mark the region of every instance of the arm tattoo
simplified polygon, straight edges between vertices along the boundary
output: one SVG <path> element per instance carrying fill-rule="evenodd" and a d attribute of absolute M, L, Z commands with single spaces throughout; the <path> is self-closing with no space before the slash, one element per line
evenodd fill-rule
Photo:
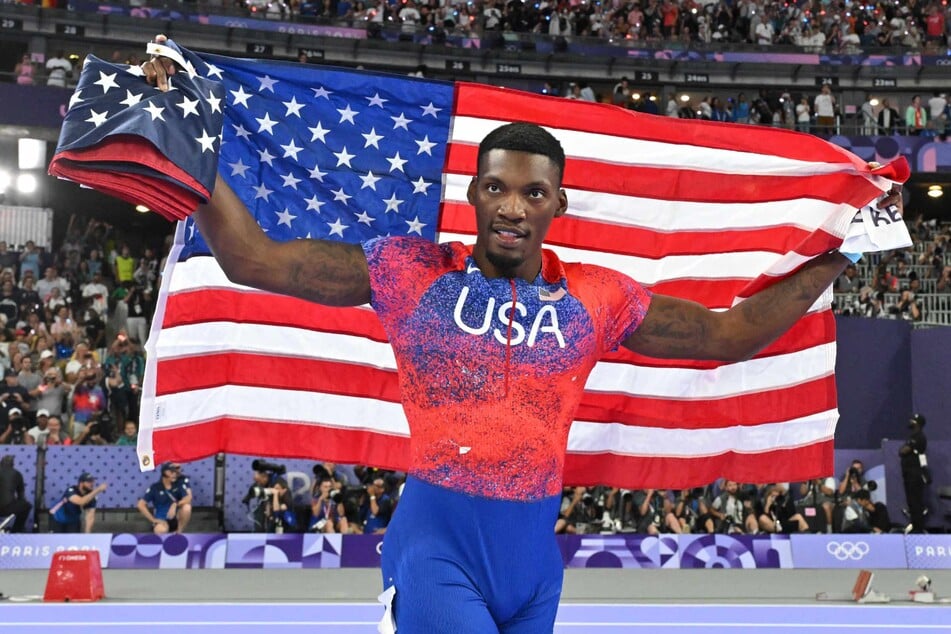
<path fill-rule="evenodd" d="M 359 246 L 329 243 L 322 241 L 301 241 L 302 247 L 305 251 L 293 260 L 288 271 L 288 282 L 296 295 L 315 302 L 327 305 L 354 305 L 369 301 L 369 280 L 364 256 Z"/>

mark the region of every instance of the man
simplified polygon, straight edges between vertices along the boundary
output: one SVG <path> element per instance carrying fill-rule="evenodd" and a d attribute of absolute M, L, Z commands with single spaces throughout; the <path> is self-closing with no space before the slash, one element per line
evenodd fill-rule
<path fill-rule="evenodd" d="M 50 412 L 46 409 L 39 409 L 36 414 L 36 425 L 28 430 L 25 439 L 24 437 L 25 444 L 37 445 L 44 446 L 49 432 L 48 427 Z"/>
<path fill-rule="evenodd" d="M 58 533 L 91 533 L 94 525 L 96 502 L 96 497 L 107 489 L 107 483 L 95 485 L 96 478 L 88 472 L 83 472 L 79 477 L 76 485 L 70 486 L 56 505 L 50 508 L 50 520 L 51 532 Z"/>
<path fill-rule="evenodd" d="M 47 302 L 53 294 L 53 289 L 58 288 L 61 296 L 64 296 L 69 292 L 70 286 L 66 280 L 58 275 L 58 270 L 51 266 L 46 268 L 43 278 L 38 281 L 36 287 L 37 292 L 42 302 Z"/>
<path fill-rule="evenodd" d="M 386 489 L 384 477 L 376 477 L 367 487 L 364 503 L 361 507 L 360 515 L 363 526 L 363 533 L 368 534 L 380 534 L 385 533 L 391 519 L 394 508 L 393 501 Z"/>
<path fill-rule="evenodd" d="M 67 84 L 67 78 L 71 77 L 73 71 L 71 62 L 66 58 L 63 50 L 58 50 L 53 56 L 48 59 L 45 66 L 48 74 L 47 83 L 48 86 L 55 86 L 65 88 Z"/>
<path fill-rule="evenodd" d="M 0 524 L 7 524 L 4 528 L 0 529 L 0 533 L 5 532 L 19 533 L 24 532 L 26 521 L 32 509 L 32 504 L 26 499 L 23 476 L 14 466 L 15 460 L 13 455 L 4 455 L 0 460 Z M 6 521 L 12 516 L 12 521 Z"/>
<path fill-rule="evenodd" d="M 865 490 L 859 490 L 851 498 L 861 507 L 864 512 L 865 518 L 865 525 L 869 533 L 879 534 L 891 532 L 891 524 L 887 508 L 883 502 L 872 502 L 869 491 Z"/>
<path fill-rule="evenodd" d="M 6 426 L 0 434 L 0 444 L 20 445 L 27 444 L 26 437 L 29 424 L 19 408 L 13 407 L 8 412 L 8 417 Z"/>
<path fill-rule="evenodd" d="M 307 530 L 320 533 L 349 533 L 349 523 L 344 512 L 343 505 L 337 496 L 333 495 L 334 483 L 331 479 L 325 478 L 320 481 L 317 486 L 311 502 L 311 519 Z"/>
<path fill-rule="evenodd" d="M 160 480 L 151 485 L 137 502 L 137 510 L 152 524 L 154 534 L 183 533 L 191 515 L 192 494 L 188 484 L 188 480 L 182 475 L 183 481 L 178 483 L 180 475 L 180 465 L 169 462 L 161 464 L 160 471 L 161 475 Z"/>
<path fill-rule="evenodd" d="M 927 439 L 923 431 L 926 421 L 925 416 L 916 413 L 909 421 L 908 426 L 911 435 L 899 451 L 904 489 L 910 522 L 905 529 L 905 533 L 922 533 L 925 529 L 925 512 L 924 493 L 926 484 L 930 483 L 930 472 L 928 468 L 926 455 L 927 445 Z"/>
<path fill-rule="evenodd" d="M 596 266 L 563 263 L 541 245 L 551 222 L 567 212 L 567 195 L 561 185 L 566 158 L 559 142 L 539 126 L 512 123 L 490 133 L 478 148 L 477 173 L 468 186 L 468 201 L 474 206 L 478 235 L 475 245 L 439 244 L 412 238 L 379 238 L 362 245 L 313 240 L 270 241 L 223 179 L 218 180 L 211 201 L 193 216 L 225 273 L 235 282 L 332 306 L 373 305 L 398 359 L 403 404 L 411 429 L 411 468 L 398 508 L 387 528 L 382 562 L 385 596 L 394 603 L 398 631 L 437 632 L 552 631 L 561 588 L 564 564 L 552 539 L 558 513 L 568 432 L 587 377 L 600 356 L 621 345 L 642 355 L 734 361 L 750 357 L 797 321 L 844 268 L 849 259 L 835 252 L 818 257 L 793 275 L 727 311 L 715 312 L 695 303 L 651 293 L 623 274 Z M 164 90 L 174 63 L 161 57 L 143 64 L 144 76 Z M 517 306 L 521 325 L 515 329 L 508 309 L 509 327 L 490 328 L 495 306 Z"/>

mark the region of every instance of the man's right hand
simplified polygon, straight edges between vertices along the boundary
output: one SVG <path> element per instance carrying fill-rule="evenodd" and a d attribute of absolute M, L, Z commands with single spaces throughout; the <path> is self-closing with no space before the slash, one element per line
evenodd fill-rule
<path fill-rule="evenodd" d="M 176 65 L 171 59 L 164 57 L 154 56 L 149 60 L 145 61 L 141 65 L 145 78 L 149 84 L 155 86 L 160 90 L 164 92 L 169 89 L 168 78 L 176 73 Z M 153 41 L 160 44 L 167 42 L 167 37 L 159 33 Z"/>

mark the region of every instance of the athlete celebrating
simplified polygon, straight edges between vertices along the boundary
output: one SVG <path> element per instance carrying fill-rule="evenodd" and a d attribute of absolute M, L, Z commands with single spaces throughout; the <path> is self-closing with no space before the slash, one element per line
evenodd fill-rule
<path fill-rule="evenodd" d="M 539 126 L 516 123 L 496 128 L 479 144 L 477 173 L 468 186 L 468 200 L 475 207 L 477 234 L 475 245 L 435 244 L 418 237 L 385 237 L 354 245 L 320 240 L 271 241 L 260 229 L 237 196 L 219 176 L 212 199 L 193 216 L 224 272 L 237 283 L 333 306 L 373 305 L 397 356 L 403 405 L 411 430 L 411 468 L 398 510 L 385 533 L 382 562 L 384 586 L 394 609 L 386 611 L 400 633 L 532 633 L 553 631 L 564 570 L 552 529 L 557 519 L 568 433 L 588 375 L 602 354 L 620 346 L 655 357 L 736 361 L 749 358 L 794 324 L 850 262 L 837 251 L 815 258 L 792 275 L 727 311 L 717 313 L 693 302 L 651 293 L 626 275 L 602 267 L 562 262 L 542 244 L 550 224 L 567 210 L 567 196 L 561 185 L 566 156 L 558 140 Z M 142 66 L 153 84 L 164 88 L 173 62 L 159 57 Z M 902 204 L 894 191 L 880 205 Z"/>

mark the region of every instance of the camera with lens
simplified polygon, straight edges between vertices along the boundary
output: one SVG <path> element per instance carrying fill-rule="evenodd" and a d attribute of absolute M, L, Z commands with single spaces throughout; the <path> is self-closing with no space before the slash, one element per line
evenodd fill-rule
<path fill-rule="evenodd" d="M 587 507 L 594 505 L 595 499 L 593 495 L 589 493 L 585 493 L 582 498 L 582 504 Z"/>
<path fill-rule="evenodd" d="M 255 459 L 252 463 L 252 469 L 256 471 L 276 475 L 281 475 L 285 474 L 287 470 L 285 465 L 269 462 L 259 459 Z"/>

